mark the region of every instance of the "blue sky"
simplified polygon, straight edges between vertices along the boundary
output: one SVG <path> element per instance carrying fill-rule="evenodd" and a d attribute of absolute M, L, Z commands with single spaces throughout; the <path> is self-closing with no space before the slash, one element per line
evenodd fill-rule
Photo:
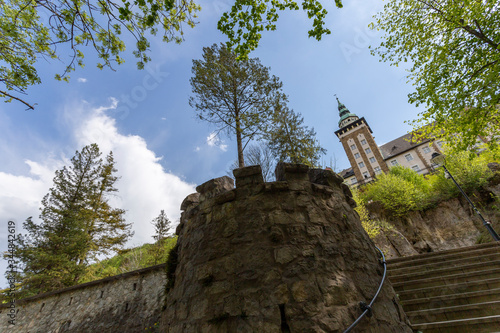
<path fill-rule="evenodd" d="M 174 222 L 179 216 L 179 206 L 186 195 L 194 191 L 196 186 L 212 178 L 223 176 L 236 158 L 235 140 L 224 136 L 215 139 L 211 134 L 216 129 L 195 119 L 195 113 L 188 104 L 192 59 L 201 59 L 202 47 L 225 41 L 225 37 L 216 30 L 216 23 L 221 14 L 230 8 L 231 1 L 204 1 L 195 29 L 185 28 L 185 42 L 180 45 L 163 43 L 159 37 L 152 41 L 151 62 L 144 71 L 137 70 L 131 47 L 124 56 L 126 63 L 116 67 L 116 71 L 96 69 L 95 58 L 89 51 L 85 55 L 86 67 L 72 72 L 70 84 L 53 80 L 54 74 L 63 68 L 61 63 L 42 60 L 38 65 L 43 84 L 29 88 L 27 99 L 37 105 L 35 111 L 28 111 L 19 103 L 0 103 L 0 238 L 2 250 L 6 249 L 7 220 L 15 220 L 20 233 L 22 222 L 29 216 L 37 217 L 41 199 L 52 185 L 53 172 L 62 167 L 75 152 L 87 144 L 97 142 L 105 153 L 113 149 L 120 179 L 117 185 L 119 192 L 114 204 L 127 210 L 127 220 L 134 223 L 135 236 L 128 244 L 133 246 L 152 241 L 153 229 L 149 222 L 163 209 Z M 285 93 L 289 95 L 289 106 L 303 115 L 306 125 L 314 128 L 322 145 L 328 151 L 323 160 L 327 165 L 333 160 L 338 171 L 349 166 L 342 147 L 334 134 L 339 118 L 334 93 L 354 114 L 365 117 L 374 132 L 375 140 L 380 145 L 406 133 L 411 128 L 403 122 L 416 118 L 419 110 L 407 102 L 407 94 L 413 90 L 407 82 L 405 68 L 391 66 L 370 55 L 368 45 L 378 46 L 381 33 L 368 30 L 372 16 L 383 8 L 383 1 L 346 0 L 344 9 L 335 9 L 332 1 L 324 4 L 329 11 L 326 24 L 333 32 L 319 42 L 306 36 L 311 24 L 303 11 L 282 13 L 276 31 L 264 33 L 259 48 L 251 56 L 260 58 L 262 64 L 271 68 L 271 73 L 282 79 Z"/>

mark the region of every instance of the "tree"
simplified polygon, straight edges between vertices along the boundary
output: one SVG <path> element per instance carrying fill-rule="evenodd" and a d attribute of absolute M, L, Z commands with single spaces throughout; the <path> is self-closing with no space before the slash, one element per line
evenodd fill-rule
<path fill-rule="evenodd" d="M 272 31 L 276 30 L 276 23 L 279 17 L 278 11 L 289 10 L 299 10 L 298 2 L 289 0 L 281 1 L 258 0 L 256 1 L 236 0 L 232 7 L 230 12 L 225 12 L 220 19 L 218 23 L 218 29 L 226 35 L 229 40 L 227 44 L 231 47 L 236 45 L 235 52 L 240 58 L 245 59 L 251 51 L 257 48 L 263 30 Z M 319 0 L 304 0 L 301 5 L 303 10 L 307 13 L 309 19 L 313 19 L 313 28 L 308 32 L 309 36 L 320 40 L 324 34 L 331 34 L 330 30 L 324 27 L 325 24 L 324 19 L 327 14 L 327 10 L 323 8 Z M 342 8 L 342 0 L 335 0 L 335 3 L 338 8 Z"/>
<path fill-rule="evenodd" d="M 278 78 L 269 74 L 269 68 L 263 66 L 257 58 L 238 61 L 235 54 L 224 45 L 215 45 L 203 48 L 203 60 L 193 60 L 192 72 L 194 76 L 190 79 L 193 95 L 189 98 L 189 103 L 196 111 L 199 118 L 216 125 L 218 132 L 224 131 L 236 135 L 239 168 L 245 166 L 243 152 L 246 145 L 250 140 L 261 133 L 264 125 L 270 118 L 272 112 L 274 96 L 280 92 L 282 85 Z M 243 140 L 248 140 L 244 145 Z"/>
<path fill-rule="evenodd" d="M 418 120 L 411 122 L 423 137 L 435 136 L 444 138 L 448 144 L 457 150 L 461 150 L 473 147 L 479 135 L 486 137 L 498 133 L 500 126 L 500 87 L 498 78 L 500 74 L 500 20 L 497 1 L 473 1 L 401 0 L 390 0 L 385 6 L 383 12 L 378 14 L 374 28 L 381 29 L 386 32 L 383 43 L 371 53 L 380 55 L 382 60 L 396 66 L 402 62 L 410 61 L 414 64 L 409 71 L 408 78 L 416 87 L 416 91 L 409 95 L 409 101 L 417 105 L 424 104 L 428 109 L 421 113 Z M 493 139 L 490 144 L 497 144 Z"/>
<path fill-rule="evenodd" d="M 171 222 L 166 215 L 164 211 L 165 210 L 161 210 L 160 214 L 155 218 L 151 222 L 155 228 L 155 235 L 151 236 L 158 242 L 160 242 L 160 241 L 168 236 L 169 230 L 171 227 Z"/>
<path fill-rule="evenodd" d="M 267 140 L 269 148 L 276 159 L 283 162 L 298 163 L 314 166 L 318 165 L 320 157 L 326 153 L 325 149 L 321 147 L 315 136 L 317 136 L 313 128 L 310 129 L 302 123 L 304 120 L 300 113 L 296 113 L 285 104 L 286 96 L 282 96 L 277 98 L 273 114 L 273 118 L 266 129 L 263 137 Z"/>
<path fill-rule="evenodd" d="M 256 144 L 252 144 L 248 146 L 245 156 L 248 165 L 260 165 L 262 170 L 263 178 L 266 182 L 272 181 L 276 165 L 276 160 L 271 151 L 266 141 L 260 141 Z M 238 168 L 238 161 L 235 161 L 230 168 L 229 176 L 233 177 L 232 171 Z"/>
<path fill-rule="evenodd" d="M 87 265 L 99 255 L 120 249 L 131 235 L 130 229 L 131 225 L 126 223 L 123 218 L 124 210 L 110 207 L 109 196 L 116 191 L 114 184 L 116 180 L 113 155 L 109 154 L 104 161 L 100 158 L 101 154 L 97 145 L 93 144 L 85 147 L 72 158 L 70 166 L 57 171 L 54 180 L 54 185 L 43 199 L 39 225 L 29 217 L 24 224 L 26 235 L 20 235 L 15 250 L 15 256 L 23 268 L 17 277 L 22 283 L 21 291 L 24 296 L 57 289 L 76 284 L 85 271 Z"/>
<path fill-rule="evenodd" d="M 13 98 L 23 103 L 32 110 L 35 106 L 14 95 L 25 94 L 27 86 L 42 83 L 34 64 L 40 58 L 58 58 L 60 53 L 66 53 L 66 46 L 70 49 L 70 58 L 63 73 L 56 74 L 56 79 L 69 80 L 67 74 L 75 69 L 76 65 L 83 66 L 84 48 L 92 47 L 100 59 L 98 68 L 111 67 L 113 63 L 121 64 L 124 60 L 119 56 L 125 49 L 125 45 L 120 37 L 123 29 L 136 40 L 136 49 L 133 53 L 138 59 L 137 68 L 143 68 L 145 63 L 149 61 L 148 51 L 150 45 L 146 34 L 156 35 L 161 30 L 165 41 L 181 42 L 183 34 L 182 24 L 195 25 L 196 12 L 201 8 L 191 0 L 167 1 L 149 0 L 120 1 L 104 0 L 93 2 L 86 0 L 67 1 L 63 0 L 50 1 L 46 0 L 7 0 L 0 4 L 0 73 L 0 83 L 5 86 L 0 91 L 0 95 L 9 103 Z M 48 16 L 44 24 L 41 16 Z"/>

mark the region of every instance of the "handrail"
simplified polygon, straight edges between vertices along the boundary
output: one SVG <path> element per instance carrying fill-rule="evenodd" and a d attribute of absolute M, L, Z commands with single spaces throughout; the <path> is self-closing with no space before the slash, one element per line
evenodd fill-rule
<path fill-rule="evenodd" d="M 377 247 L 375 248 L 381 253 L 382 257 L 382 261 L 381 263 L 383 264 L 384 268 L 383 276 L 381 282 L 375 295 L 371 301 L 368 305 L 364 302 L 360 302 L 360 306 L 361 310 L 364 310 L 362 314 L 342 333 L 347 333 L 351 331 L 359 322 L 366 314 L 370 318 L 372 314 L 372 306 L 379 294 L 381 290 L 384 283 L 386 277 L 387 267 L 385 257 L 382 251 Z"/>

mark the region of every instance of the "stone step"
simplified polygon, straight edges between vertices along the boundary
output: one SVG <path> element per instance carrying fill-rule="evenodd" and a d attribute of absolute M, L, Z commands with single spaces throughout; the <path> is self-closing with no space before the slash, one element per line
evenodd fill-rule
<path fill-rule="evenodd" d="M 439 322 L 451 320 L 467 319 L 494 316 L 500 314 L 500 301 L 496 301 L 455 306 L 449 307 L 428 309 L 415 311 L 410 311 L 406 313 L 412 324 L 417 324 L 435 322 Z"/>
<path fill-rule="evenodd" d="M 478 291 L 496 289 L 500 289 L 500 277 L 482 280 L 477 281 L 460 283 L 450 285 L 433 287 L 428 287 L 417 289 L 410 290 L 406 291 L 395 288 L 395 290 L 398 295 L 400 300 L 406 300 L 422 298 L 457 294 Z"/>
<path fill-rule="evenodd" d="M 399 282 L 394 282 L 392 278 L 390 280 L 394 288 L 400 291 L 405 291 L 430 287 L 444 286 L 467 282 L 471 282 L 500 277 L 500 268 L 493 268 L 495 269 L 478 270 L 465 273 L 459 272 L 461 273 L 426 278 L 420 277 L 416 279 L 412 279 L 412 276 L 408 276 L 406 281 L 398 278 Z"/>
<path fill-rule="evenodd" d="M 406 274 L 390 276 L 389 278 L 391 282 L 395 283 L 403 281 L 412 281 L 422 279 L 426 279 L 436 277 L 443 277 L 452 275 L 473 273 L 477 271 L 482 271 L 496 269 L 500 270 L 500 259 L 495 261 L 474 263 L 460 266 L 440 268 L 429 271 L 421 271 L 408 273 Z"/>
<path fill-rule="evenodd" d="M 401 300 L 401 304 L 405 312 L 417 311 L 426 309 L 450 307 L 453 306 L 483 303 L 496 301 L 500 301 L 500 288 L 495 289 L 485 290 L 471 292 L 437 296 L 406 300 Z"/>
<path fill-rule="evenodd" d="M 462 332 L 467 333 L 485 333 L 498 332 L 500 329 L 500 314 L 495 316 L 481 317 L 475 318 L 455 320 L 418 324 L 412 325 L 415 331 L 420 331 L 424 333 L 458 333 Z"/>
<path fill-rule="evenodd" d="M 435 252 L 431 252 L 422 254 L 404 257 L 389 259 L 387 261 L 388 267 L 394 268 L 408 266 L 418 265 L 428 263 L 461 258 L 471 257 L 486 253 L 492 253 L 500 251 L 500 242 L 492 242 L 490 243 L 482 244 L 469 247 L 460 248 L 449 250 Z"/>
<path fill-rule="evenodd" d="M 477 263 L 487 263 L 500 260 L 500 252 L 493 248 L 494 252 L 490 253 L 484 253 L 480 255 L 476 256 L 467 257 L 461 258 L 457 258 L 444 261 L 425 263 L 420 264 L 422 265 L 414 265 L 408 266 L 398 267 L 388 266 L 388 276 L 391 277 L 401 275 L 417 273 L 422 272 L 429 272 L 441 269 L 458 267 L 472 264 Z"/>

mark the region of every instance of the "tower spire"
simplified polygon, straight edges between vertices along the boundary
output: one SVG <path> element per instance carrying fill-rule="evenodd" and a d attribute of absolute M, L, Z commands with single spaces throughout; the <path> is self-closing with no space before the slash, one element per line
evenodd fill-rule
<path fill-rule="evenodd" d="M 360 118 L 355 114 L 351 113 L 343 103 L 342 104 L 335 93 L 335 96 L 338 102 L 338 106 L 339 114 L 340 119 L 338 124 L 339 128 L 343 127 L 348 123 L 358 119 Z"/>

